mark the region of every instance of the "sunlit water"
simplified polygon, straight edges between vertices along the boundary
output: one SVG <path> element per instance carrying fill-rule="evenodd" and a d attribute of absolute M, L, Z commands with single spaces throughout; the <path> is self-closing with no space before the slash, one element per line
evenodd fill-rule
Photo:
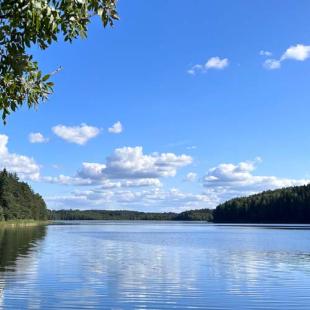
<path fill-rule="evenodd" d="M 275 226 L 265 227 L 217 225 L 200 223 L 116 222 L 86 222 L 73 225 L 54 225 L 38 228 L 8 229 L 0 228 L 0 309 L 305 309 L 310 310 L 310 227 L 283 227 Z"/>

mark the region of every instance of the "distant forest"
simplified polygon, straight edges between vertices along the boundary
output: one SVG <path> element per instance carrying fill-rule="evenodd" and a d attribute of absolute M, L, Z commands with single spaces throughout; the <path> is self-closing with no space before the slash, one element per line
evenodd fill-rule
<path fill-rule="evenodd" d="M 14 220 L 21 219 L 42 220 L 46 220 L 48 215 L 46 205 L 43 199 L 39 194 L 35 193 L 27 183 L 19 181 L 19 180 L 16 174 L 8 173 L 5 169 L 0 172 L 0 221 Z"/>
<path fill-rule="evenodd" d="M 232 199 L 218 206 L 214 210 L 208 209 L 192 210 L 179 213 L 173 213 L 145 212 L 122 210 L 113 211 L 105 210 L 48 210 L 42 197 L 38 194 L 34 192 L 28 184 L 19 180 L 16 174 L 9 173 L 5 169 L 0 172 L 0 221 L 17 220 L 21 219 L 25 220 L 29 219 L 34 220 L 141 220 L 196 221 L 206 221 L 220 223 L 310 223 L 310 184 L 305 186 L 291 187 L 271 191 L 267 191 L 246 197 Z"/>
<path fill-rule="evenodd" d="M 195 220 L 206 221 L 212 221 L 212 210 L 206 209 L 198 210 L 187 211 L 180 213 L 165 213 L 143 212 L 123 210 L 110 211 L 106 210 L 65 210 L 49 211 L 49 218 L 52 220 L 156 220 L 179 221 L 191 221 Z"/>

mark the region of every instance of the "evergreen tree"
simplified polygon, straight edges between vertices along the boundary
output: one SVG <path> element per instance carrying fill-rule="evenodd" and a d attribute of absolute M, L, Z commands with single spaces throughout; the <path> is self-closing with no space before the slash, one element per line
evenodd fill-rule
<path fill-rule="evenodd" d="M 310 185 L 304 185 L 306 186 L 290 187 L 271 191 L 267 191 L 247 197 L 237 198 L 230 200 L 220 205 L 214 210 L 213 215 L 215 222 L 264 223 L 310 223 Z"/>
<path fill-rule="evenodd" d="M 8 173 L 5 169 L 0 172 L 0 221 L 3 220 L 31 219 L 38 220 L 47 220 L 47 210 L 46 205 L 42 197 L 38 194 L 34 193 L 30 186 L 24 182 L 20 182 L 16 174 Z"/>

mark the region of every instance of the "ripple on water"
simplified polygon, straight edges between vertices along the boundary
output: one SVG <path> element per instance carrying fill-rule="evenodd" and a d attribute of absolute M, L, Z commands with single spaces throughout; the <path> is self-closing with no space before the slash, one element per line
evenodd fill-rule
<path fill-rule="evenodd" d="M 169 223 L 160 224 L 148 223 L 110 223 L 97 225 L 61 225 L 50 226 L 44 230 L 11 231 L 0 234 L 0 309 L 222 309 L 310 309 L 310 229 L 288 229 L 273 227 L 254 227 Z"/>

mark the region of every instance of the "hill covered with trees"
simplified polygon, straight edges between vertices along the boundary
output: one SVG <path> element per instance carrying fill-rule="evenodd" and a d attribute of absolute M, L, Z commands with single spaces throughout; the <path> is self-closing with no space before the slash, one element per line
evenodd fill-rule
<path fill-rule="evenodd" d="M 166 213 L 144 212 L 133 211 L 123 210 L 110 210 L 112 211 L 104 210 L 56 210 L 50 211 L 49 218 L 53 220 L 154 220 L 187 221 L 192 221 L 196 220 L 201 221 L 208 221 L 212 220 L 212 210 L 206 209 L 196 210 L 187 211 L 180 213 L 171 213 L 173 212 Z"/>
<path fill-rule="evenodd" d="M 16 174 L 8 173 L 5 169 L 0 172 L 0 221 L 4 221 L 22 219 L 42 220 L 46 220 L 48 215 L 46 205 L 43 199 L 39 194 L 35 193 L 27 183 L 19 181 L 19 180 Z"/>
<path fill-rule="evenodd" d="M 207 221 L 212 222 L 213 218 L 213 210 L 211 209 L 195 209 L 197 210 L 193 210 L 185 211 L 181 213 L 177 214 L 176 219 L 175 217 L 176 220 L 187 221 Z"/>
<path fill-rule="evenodd" d="M 74 210 L 71 209 L 67 210 L 51 210 L 49 216 L 50 219 L 55 220 L 173 220 L 176 215 L 178 214 L 174 213 L 159 213 L 143 212 L 123 210 Z"/>
<path fill-rule="evenodd" d="M 247 197 L 232 199 L 218 206 L 213 212 L 213 222 L 240 223 L 310 223 L 310 183 L 309 185 L 294 187 L 289 187 L 271 191 L 267 191 Z"/>

